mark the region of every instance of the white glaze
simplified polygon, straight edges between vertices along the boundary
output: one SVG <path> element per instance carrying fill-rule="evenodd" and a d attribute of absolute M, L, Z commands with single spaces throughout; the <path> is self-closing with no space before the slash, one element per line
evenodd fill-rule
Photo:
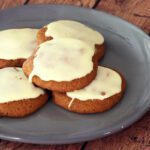
<path fill-rule="evenodd" d="M 95 46 L 93 45 L 98 44 L 102 44 L 104 41 L 104 39 L 102 35 L 98 32 L 83 24 L 79 22 L 70 20 L 61 20 L 50 23 L 46 26 L 47 28 L 46 33 L 45 31 L 45 36 L 48 37 L 50 36 L 54 38 L 75 38 L 81 40 L 82 40 L 88 44 Z"/>
<path fill-rule="evenodd" d="M 74 79 L 80 78 L 86 75 L 92 71 L 93 70 L 93 66 L 92 57 L 94 54 L 92 47 L 91 47 L 82 41 L 76 39 L 68 38 L 64 38 L 62 39 L 54 39 L 41 44 L 37 52 L 33 61 L 33 68 L 32 72 L 29 77 L 29 81 L 31 81 L 33 76 L 36 75 L 45 81 L 53 80 L 56 81 L 70 81 Z"/>
<path fill-rule="evenodd" d="M 14 101 L 26 99 L 33 98 L 35 98 L 43 94 L 44 94 L 44 90 L 40 89 L 41 88 L 36 87 L 31 83 L 29 83 L 27 78 L 24 74 L 21 68 L 17 68 L 10 67 L 6 68 L 0 69 L 0 103 L 2 103 Z"/>
<path fill-rule="evenodd" d="M 38 30 L 36 29 L 25 28 L 23 29 L 11 29 L 0 31 L 0 59 L 7 59 L 5 60 L 14 59 L 23 58 L 27 58 L 32 55 L 32 54 L 36 47 L 36 35 Z"/>
<path fill-rule="evenodd" d="M 121 78 L 119 74 L 113 70 L 105 67 L 100 67 L 99 65 L 97 75 L 95 79 L 86 87 L 80 90 L 77 90 L 72 92 L 68 92 L 66 93 L 70 98 L 75 99 L 75 98 L 81 100 L 81 101 L 85 101 L 90 99 L 92 100 L 96 99 L 103 100 L 112 96 L 120 92 L 121 92 L 122 79 Z"/>
<path fill-rule="evenodd" d="M 73 103 L 75 99 L 72 99 L 69 103 L 68 108 L 70 108 Z"/>

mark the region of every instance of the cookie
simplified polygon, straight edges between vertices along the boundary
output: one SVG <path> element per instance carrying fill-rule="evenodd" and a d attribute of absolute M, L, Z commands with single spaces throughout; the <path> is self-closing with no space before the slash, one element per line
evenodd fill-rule
<path fill-rule="evenodd" d="M 1 75 L 0 82 L 0 96 L 1 94 L 0 101 L 0 116 L 11 117 L 24 117 L 36 111 L 40 108 L 46 103 L 48 99 L 48 95 L 47 94 L 44 90 L 39 88 L 35 86 L 31 83 L 29 83 L 27 78 L 24 74 L 22 70 L 22 68 L 7 67 L 7 68 L 0 69 L 0 77 Z"/>
<path fill-rule="evenodd" d="M 24 29 L 12 29 L 4 30 L 0 31 L 0 42 L 1 40 L 0 47 L 0 68 L 9 67 L 21 67 L 24 61 L 33 54 L 33 52 L 35 49 L 37 44 L 36 43 L 36 35 L 38 30 L 36 29 L 26 28 L 22 28 Z"/>
<path fill-rule="evenodd" d="M 119 73 L 111 69 L 104 67 L 100 67 L 99 65 L 98 70 L 98 72 L 96 78 L 86 87 L 80 90 L 78 90 L 71 92 L 62 93 L 54 91 L 53 92 L 53 102 L 57 105 L 67 110 L 78 113 L 84 114 L 88 114 L 102 112 L 110 109 L 120 101 L 123 95 L 125 90 L 126 84 L 124 77 Z"/>
<path fill-rule="evenodd" d="M 40 44 L 44 42 L 52 39 L 63 38 L 73 38 L 77 39 L 82 40 L 88 44 L 94 46 L 95 46 L 95 50 L 97 51 L 96 56 L 97 60 L 100 60 L 104 54 L 105 47 L 104 46 L 104 38 L 102 34 L 83 24 L 79 22 L 71 20 L 61 20 L 57 21 L 50 23 L 44 27 L 39 30 L 37 34 L 37 43 Z"/>
<path fill-rule="evenodd" d="M 80 89 L 86 86 L 95 78 L 97 71 L 97 62 L 93 59 L 94 55 L 94 51 L 93 47 L 80 40 L 77 39 L 67 38 L 60 39 L 62 38 L 58 39 L 55 39 L 42 43 L 34 55 L 28 59 L 27 59 L 23 65 L 23 69 L 24 73 L 28 76 L 30 81 L 31 81 L 38 86 L 49 90 L 64 92 Z"/>

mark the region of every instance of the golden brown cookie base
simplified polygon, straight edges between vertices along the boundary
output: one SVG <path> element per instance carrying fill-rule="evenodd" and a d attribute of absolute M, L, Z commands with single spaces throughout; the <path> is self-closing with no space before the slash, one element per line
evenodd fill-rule
<path fill-rule="evenodd" d="M 101 45 L 95 45 L 95 51 L 94 58 L 93 59 L 97 61 L 99 61 L 104 57 L 105 51 L 105 44 L 104 43 Z"/>
<path fill-rule="evenodd" d="M 16 59 L 12 60 L 0 59 L 0 69 L 7 67 L 22 67 L 23 64 L 26 59 Z"/>
<path fill-rule="evenodd" d="M 47 29 L 48 28 L 44 27 L 40 29 L 37 34 L 37 44 L 39 45 L 44 42 L 50 40 L 54 38 L 52 37 L 47 37 L 46 38 L 45 33 Z M 95 53 L 94 60 L 98 60 L 97 61 L 101 59 L 104 55 L 105 51 L 105 47 L 104 43 L 100 45 L 95 45 L 95 48 L 96 52 Z"/>
<path fill-rule="evenodd" d="M 100 100 L 96 99 L 92 100 L 82 101 L 78 99 L 74 99 L 74 100 L 70 106 L 69 108 L 69 105 L 72 100 L 73 99 L 69 97 L 64 93 L 62 93 L 53 91 L 53 102 L 57 105 L 63 108 L 72 112 L 74 112 L 84 114 L 88 114 L 102 112 L 110 109 L 120 101 L 124 93 L 126 85 L 125 79 L 124 79 L 121 74 L 122 80 L 122 88 L 121 92 L 110 97 L 105 99 L 106 100 Z"/>
<path fill-rule="evenodd" d="M 45 27 L 41 28 L 39 31 L 38 29 L 37 36 L 37 44 L 39 45 L 46 41 L 51 40 L 53 38 L 51 37 L 47 37 L 46 38 L 45 33 L 47 29 L 48 28 Z"/>
<path fill-rule="evenodd" d="M 36 111 L 40 108 L 46 103 L 48 99 L 48 95 L 46 93 L 44 94 L 39 96 L 39 97 L 31 99 L 25 99 L 17 101 L 14 101 L 6 103 L 0 103 L 0 116 L 9 117 L 14 117 L 18 118 L 20 117 L 24 117 Z"/>
<path fill-rule="evenodd" d="M 95 61 L 93 65 L 93 69 L 90 73 L 85 76 L 81 78 L 76 79 L 69 81 L 64 81 L 60 82 L 54 81 L 50 80 L 52 81 L 45 81 L 41 80 L 38 76 L 33 76 L 32 81 L 33 83 L 42 88 L 55 91 L 64 92 L 71 91 L 75 90 L 80 89 L 86 86 L 96 77 L 97 71 L 97 64 Z M 23 70 L 26 76 L 28 77 L 31 73 L 33 69 L 33 59 L 34 57 L 32 56 L 26 60 L 23 65 Z"/>

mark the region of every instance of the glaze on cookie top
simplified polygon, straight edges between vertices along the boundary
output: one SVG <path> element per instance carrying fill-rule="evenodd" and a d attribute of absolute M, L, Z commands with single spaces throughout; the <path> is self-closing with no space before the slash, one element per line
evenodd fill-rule
<path fill-rule="evenodd" d="M 79 22 L 70 20 L 60 20 L 51 23 L 44 27 L 48 28 L 47 29 L 45 33 L 45 37 L 51 37 L 55 39 L 56 38 L 73 38 L 81 40 L 85 42 L 90 45 L 95 46 L 95 44 L 96 44 L 100 45 L 104 43 L 104 37 L 100 33 L 85 25 Z"/>
<path fill-rule="evenodd" d="M 11 29 L 0 31 L 0 59 L 4 59 L 6 60 L 13 59 L 11 60 L 23 58 L 25 59 L 32 55 L 32 54 L 36 47 L 36 35 L 38 30 L 36 29 L 26 28 L 22 28 L 24 29 Z"/>
<path fill-rule="evenodd" d="M 51 80 L 60 82 L 63 81 L 71 81 L 75 79 L 80 78 L 85 76 L 93 70 L 93 63 L 92 58 L 94 54 L 94 51 L 91 46 L 82 41 L 77 39 L 67 38 L 61 38 L 59 39 L 54 39 L 41 44 L 35 55 L 35 57 L 33 60 L 33 69 L 30 75 L 29 76 L 29 80 L 32 81 L 32 77 L 36 75 L 37 76 L 41 79 L 45 81 L 49 81 Z"/>
<path fill-rule="evenodd" d="M 86 87 L 80 90 L 78 90 L 71 92 L 66 92 L 67 96 L 73 99 L 78 99 L 82 101 L 86 101 L 90 99 L 91 100 L 97 99 L 98 100 L 105 100 L 105 99 L 110 97 L 116 94 L 121 92 L 122 79 L 121 78 L 119 74 L 113 70 L 105 67 L 99 66 L 98 69 L 97 75 L 95 79 Z"/>
<path fill-rule="evenodd" d="M 10 102 L 20 100 L 35 98 L 40 96 L 41 95 L 45 94 L 44 90 L 41 89 L 35 86 L 31 83 L 29 83 L 27 78 L 24 74 L 21 68 L 17 68 L 10 67 L 6 68 L 0 69 L 0 95 L 1 95 L 0 99 L 0 103 Z"/>

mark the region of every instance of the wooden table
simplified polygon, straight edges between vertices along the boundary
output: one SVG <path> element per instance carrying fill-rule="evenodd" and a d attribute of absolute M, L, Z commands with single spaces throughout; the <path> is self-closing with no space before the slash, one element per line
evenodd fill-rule
<path fill-rule="evenodd" d="M 65 145 L 42 145 L 26 144 L 14 142 L 4 141 L 6 140 L 0 140 L 0 150 L 6 149 L 9 150 L 64 150 L 150 150 L 150 110 L 143 118 L 125 130 L 105 138 L 95 140 L 87 142 L 75 144 Z M 102 10 L 121 17 L 138 26 L 148 34 L 150 35 L 150 0 L 97 0 L 99 1 L 91 0 L 0 0 L 0 9 L 3 9 L 20 5 L 25 5 L 45 3 L 45 4 L 52 3 L 63 3 L 68 4 L 85 7 L 90 7 L 91 9 L 95 9 Z"/>

